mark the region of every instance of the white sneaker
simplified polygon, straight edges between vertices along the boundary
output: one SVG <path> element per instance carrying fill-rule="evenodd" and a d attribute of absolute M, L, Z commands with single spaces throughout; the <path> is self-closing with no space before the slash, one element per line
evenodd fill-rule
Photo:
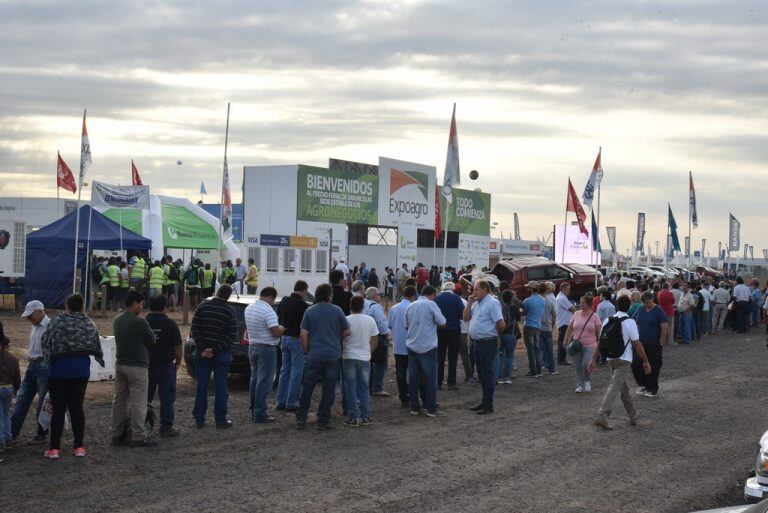
<path fill-rule="evenodd" d="M 588 393 L 589 393 L 592 391 L 591 382 L 586 382 L 584 386 L 584 391 Z"/>
<path fill-rule="evenodd" d="M 636 392 L 637 395 L 642 395 L 644 394 L 646 390 L 645 387 L 640 387 Z"/>
<path fill-rule="evenodd" d="M 584 390 L 582 386 L 580 385 L 576 387 L 575 392 L 576 393 L 582 393 Z"/>
<path fill-rule="evenodd" d="M 504 384 L 513 384 L 512 379 L 508 379 L 510 378 L 504 380 Z"/>

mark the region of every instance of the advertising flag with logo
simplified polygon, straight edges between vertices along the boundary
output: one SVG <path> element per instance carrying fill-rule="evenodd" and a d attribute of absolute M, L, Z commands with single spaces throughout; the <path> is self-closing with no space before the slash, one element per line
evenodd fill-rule
<path fill-rule="evenodd" d="M 636 240 L 636 250 L 642 255 L 644 251 L 644 239 L 646 231 L 645 229 L 646 223 L 646 217 L 645 213 L 638 213 L 637 227 Z"/>
<path fill-rule="evenodd" d="M 692 172 L 689 172 L 689 205 L 691 222 L 693 227 L 696 228 L 698 227 L 698 222 L 696 202 L 696 197 L 694 185 L 692 177 Z"/>
<path fill-rule="evenodd" d="M 592 245 L 593 251 L 598 252 L 602 252 L 599 236 L 599 232 L 596 221 L 594 211 L 591 213 L 592 231 Z"/>
<path fill-rule="evenodd" d="M 79 184 L 80 188 L 82 188 L 87 168 L 92 164 L 91 152 L 86 124 L 86 111 L 84 110 L 81 141 L 81 157 L 80 161 Z"/>
<path fill-rule="evenodd" d="M 612 253 L 616 253 L 616 228 L 617 227 L 610 226 L 606 227 L 606 229 L 607 234 L 609 243 L 610 244 Z"/>
<path fill-rule="evenodd" d="M 670 255 L 673 255 L 673 251 L 681 251 L 681 248 L 677 232 L 677 224 L 670 206 L 668 203 L 668 223 L 669 235 L 670 239 L 669 250 Z"/>
<path fill-rule="evenodd" d="M 230 185 L 227 162 L 225 156 L 223 171 L 222 196 L 221 219 L 221 225 L 223 233 L 222 235 L 225 240 L 231 236 L 232 204 L 230 190 Z"/>
<path fill-rule="evenodd" d="M 439 192 L 436 186 L 435 201 L 435 221 L 434 236 L 435 240 L 439 239 L 442 233 L 441 216 L 439 196 Z"/>
<path fill-rule="evenodd" d="M 601 163 L 601 149 L 600 149 L 597 156 L 588 181 L 585 187 L 582 199 L 584 207 L 591 208 L 596 191 L 600 184 L 603 177 L 603 171 Z"/>
<path fill-rule="evenodd" d="M 67 190 L 73 193 L 77 190 L 74 177 L 72 172 L 59 153 L 57 161 L 57 187 Z"/>
<path fill-rule="evenodd" d="M 101 212 L 114 208 L 123 209 L 138 209 L 145 210 L 149 209 L 149 186 L 142 185 L 134 186 L 121 186 L 108 184 L 94 180 L 92 183 L 91 194 L 91 204 L 94 210 Z"/>
<path fill-rule="evenodd" d="M 729 239 L 728 250 L 729 252 L 734 251 L 738 252 L 740 249 L 740 223 L 731 212 L 729 215 Z"/>
<path fill-rule="evenodd" d="M 443 194 L 448 202 L 451 203 L 453 199 L 452 191 L 453 187 L 460 185 L 460 176 L 459 151 L 457 129 L 455 116 L 456 110 L 456 104 L 454 103 L 449 135 L 446 163 L 443 181 Z"/>
<path fill-rule="evenodd" d="M 579 228 L 582 234 L 589 237 L 589 232 L 585 225 L 586 219 L 586 215 L 569 177 L 568 184 L 568 193 L 566 211 L 575 213 L 577 218 Z"/>
<path fill-rule="evenodd" d="M 133 186 L 139 186 L 143 185 L 143 183 L 140 176 L 138 171 L 132 159 L 131 163 L 132 183 Z"/>

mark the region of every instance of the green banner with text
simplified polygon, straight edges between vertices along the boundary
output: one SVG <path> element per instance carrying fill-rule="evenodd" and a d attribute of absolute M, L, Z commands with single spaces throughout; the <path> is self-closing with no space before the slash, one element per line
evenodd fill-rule
<path fill-rule="evenodd" d="M 453 188 L 453 203 L 447 203 L 444 196 L 440 193 L 440 204 L 442 223 L 448 221 L 448 231 L 485 236 L 490 236 L 491 195 L 487 193 Z"/>
<path fill-rule="evenodd" d="M 303 165 L 298 166 L 297 207 L 297 220 L 334 223 L 371 224 L 375 225 L 378 221 L 378 209 L 379 179 L 378 175 L 361 173 L 348 170 L 335 170 Z"/>

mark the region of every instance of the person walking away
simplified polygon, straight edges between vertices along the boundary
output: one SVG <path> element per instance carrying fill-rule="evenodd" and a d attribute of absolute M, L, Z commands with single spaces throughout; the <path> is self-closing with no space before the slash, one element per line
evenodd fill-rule
<path fill-rule="evenodd" d="M 33 444 L 39 444 L 45 441 L 48 433 L 37 421 L 48 387 L 48 381 L 49 369 L 42 352 L 42 337 L 45 332 L 50 321 L 45 312 L 43 303 L 37 300 L 33 300 L 27 303 L 21 317 L 27 319 L 32 325 L 29 339 L 28 362 L 16 399 L 14 410 L 11 419 L 12 439 L 17 439 L 20 434 L 26 417 L 33 400 L 38 397 L 36 412 L 34 417 L 37 428 L 36 434 L 28 443 Z M 2 324 L 0 324 L 0 335 L 4 336 L 2 329 Z"/>
<path fill-rule="evenodd" d="M 144 301 L 143 295 L 134 289 L 128 293 L 125 310 L 113 320 L 113 329 L 116 346 L 116 364 L 115 393 L 112 406 L 112 445 L 118 445 L 124 443 L 123 435 L 126 424 L 128 424 L 130 435 L 129 447 L 150 447 L 155 443 L 147 437 L 144 427 L 147 411 L 149 352 L 155 344 L 154 334 L 146 320 L 140 317 Z"/>
<path fill-rule="evenodd" d="M 636 322 L 627 315 L 631 302 L 628 296 L 624 296 L 617 299 L 617 307 L 618 311 L 603 323 L 598 349 L 593 355 L 588 368 L 590 374 L 594 369 L 597 358 L 600 353 L 604 354 L 611 372 L 609 384 L 594 422 L 595 426 L 607 430 L 614 429 L 609 421 L 617 396 L 620 396 L 629 418 L 630 425 L 637 425 L 637 413 L 632 400 L 627 381 L 631 364 L 633 360 L 633 353 L 638 355 L 643 362 L 643 370 L 645 374 L 651 374 L 651 367 L 640 340 Z"/>
<path fill-rule="evenodd" d="M 548 281 L 539 285 L 539 290 L 546 301 L 544 310 L 542 314 L 540 336 L 540 346 L 542 354 L 542 364 L 548 371 L 550 375 L 554 375 L 558 373 L 555 364 L 553 350 L 553 328 L 556 324 L 556 300 L 554 294 L 555 287 L 553 283 Z"/>
<path fill-rule="evenodd" d="M 297 429 L 301 430 L 305 428 L 312 396 L 316 383 L 322 379 L 322 393 L 317 415 L 318 419 L 317 429 L 321 431 L 330 430 L 331 409 L 335 398 L 335 389 L 339 376 L 342 338 L 351 335 L 350 326 L 341 308 L 331 303 L 333 288 L 327 284 L 321 284 L 315 289 L 315 304 L 307 309 L 301 322 L 301 342 L 305 355 L 305 365 L 302 389 L 296 414 Z"/>
<path fill-rule="evenodd" d="M 687 283 L 683 283 L 680 298 L 677 304 L 677 308 L 680 325 L 680 334 L 683 344 L 692 344 L 692 323 L 693 321 L 692 310 L 695 306 L 695 301 L 693 296 L 690 292 Z"/>
<path fill-rule="evenodd" d="M 215 278 L 215 274 L 209 263 L 206 263 L 202 271 L 202 277 L 199 283 L 202 290 L 202 294 L 203 298 L 208 298 L 213 296 Z"/>
<path fill-rule="evenodd" d="M 277 346 L 281 336 L 285 333 L 285 328 L 279 324 L 277 315 L 273 307 L 278 294 L 274 287 L 266 287 L 261 290 L 258 300 L 250 304 L 245 310 L 244 316 L 249 339 L 249 357 L 251 370 L 250 383 L 250 400 L 251 420 L 255 423 L 270 423 L 276 420 L 273 416 L 269 415 L 267 409 L 267 397 L 274 381 L 277 361 Z"/>
<path fill-rule="evenodd" d="M 156 296 L 162 294 L 163 286 L 166 276 L 162 266 L 159 260 L 156 260 L 153 266 L 149 271 L 149 278 L 150 290 L 149 297 L 151 298 Z"/>
<path fill-rule="evenodd" d="M 469 322 L 469 335 L 475 345 L 478 373 L 482 387 L 482 402 L 470 409 L 481 415 L 493 413 L 493 402 L 496 383 L 498 363 L 498 338 L 504 332 L 505 324 L 500 303 L 491 292 L 490 284 L 484 280 L 479 280 L 474 284 L 473 293 L 469 297 L 467 305 L 464 310 L 463 315 L 465 322 Z"/>
<path fill-rule="evenodd" d="M 408 351 L 408 380 L 411 415 L 418 415 L 422 412 L 419 401 L 420 391 L 423 385 L 423 400 L 427 417 L 433 418 L 446 415 L 437 409 L 437 379 L 436 375 L 437 365 L 437 329 L 445 326 L 446 320 L 439 308 L 434 301 L 436 291 L 432 286 L 424 285 L 421 296 L 407 307 L 405 321 L 407 333 L 406 344 Z"/>
<path fill-rule="evenodd" d="M 163 294 L 150 298 L 149 305 L 150 312 L 146 315 L 146 319 L 155 337 L 155 344 L 150 352 L 149 365 L 147 403 L 152 404 L 157 390 L 159 394 L 160 404 L 160 426 L 159 433 L 162 438 L 176 437 L 180 432 L 173 427 L 174 423 L 174 406 L 176 395 L 177 372 L 182 362 L 182 343 L 181 334 L 177 323 L 166 315 L 167 300 Z"/>
<path fill-rule="evenodd" d="M 676 300 L 674 295 L 669 288 L 669 283 L 665 282 L 658 294 L 658 304 L 659 306 L 667 317 L 668 328 L 667 343 L 670 345 L 676 345 L 674 334 L 675 330 L 675 310 Z M 723 315 L 723 322 L 724 320 L 724 313 Z"/>
<path fill-rule="evenodd" d="M 718 336 L 723 329 L 731 298 L 724 281 L 720 281 L 717 288 L 712 295 L 713 317 L 712 322 L 714 334 Z"/>
<path fill-rule="evenodd" d="M 388 363 L 389 333 L 389 328 L 386 316 L 380 303 L 381 299 L 378 288 L 370 287 L 365 290 L 365 296 L 363 313 L 372 317 L 377 324 L 378 334 L 378 342 L 371 356 L 370 386 L 372 395 L 380 397 L 389 397 L 390 394 L 383 389 Z"/>
<path fill-rule="evenodd" d="M 341 270 L 332 270 L 330 274 L 330 280 L 332 287 L 332 303 L 342 309 L 345 316 L 350 314 L 350 307 L 351 293 L 344 288 L 344 276 Z"/>
<path fill-rule="evenodd" d="M 200 304 L 203 291 L 201 285 L 204 275 L 203 269 L 201 269 L 202 262 L 198 259 L 193 259 L 184 276 L 184 281 L 189 292 L 190 305 L 188 306 L 191 310 L 196 308 Z M 210 297 L 207 294 L 206 297 Z"/>
<path fill-rule="evenodd" d="M 565 335 L 572 316 L 576 309 L 569 299 L 570 289 L 570 282 L 562 282 L 560 285 L 560 290 L 556 298 L 556 326 L 558 330 L 558 350 L 557 348 L 558 365 L 566 366 L 571 364 L 567 360 L 566 346 L 567 342 Z"/>
<path fill-rule="evenodd" d="M 415 287 L 410 286 L 403 289 L 402 299 L 390 309 L 389 316 L 389 323 L 395 361 L 396 377 L 400 402 L 402 407 L 405 408 L 410 406 L 410 402 L 408 382 L 408 351 L 406 343 L 407 333 L 405 319 L 406 311 L 410 304 L 415 301 L 417 296 Z"/>
<path fill-rule="evenodd" d="M 744 283 L 743 278 L 740 276 L 735 279 L 737 284 L 733 289 L 732 295 L 735 302 L 733 307 L 734 311 L 734 330 L 738 333 L 746 333 L 749 326 L 749 316 L 751 309 L 750 304 L 752 300 L 750 289 Z"/>
<path fill-rule="evenodd" d="M 448 360 L 448 368 L 447 385 L 449 390 L 457 390 L 456 381 L 458 358 L 460 346 L 460 322 L 463 318 L 464 304 L 460 297 L 454 293 L 455 285 L 449 281 L 442 284 L 442 291 L 434 300 L 446 320 L 445 327 L 437 330 L 438 347 L 437 358 L 437 389 L 441 391 L 444 380 L 446 355 Z"/>
<path fill-rule="evenodd" d="M 541 370 L 542 366 L 541 357 L 541 353 L 539 345 L 539 337 L 541 326 L 541 320 L 545 307 L 545 300 L 538 292 L 539 283 L 535 281 L 531 281 L 525 286 L 531 289 L 531 295 L 523 301 L 525 318 L 524 325 L 523 334 L 529 365 L 529 371 L 526 377 L 535 378 L 541 377 Z M 470 337 L 471 335 L 471 326 L 470 328 Z"/>
<path fill-rule="evenodd" d="M 346 425 L 354 427 L 371 424 L 371 399 L 369 382 L 371 371 L 371 355 L 379 343 L 379 331 L 376 322 L 373 317 L 362 313 L 366 301 L 357 296 L 351 299 L 350 305 L 351 313 L 347 318 L 350 328 L 350 334 L 343 339 L 342 364 L 347 402 L 348 418 L 345 422 Z"/>
<path fill-rule="evenodd" d="M 13 400 L 20 388 L 21 384 L 21 378 L 19 362 L 16 358 L 10 351 L 10 341 L 8 337 L 3 335 L 2 339 L 0 339 L 0 452 L 10 448 L 12 443 L 13 438 L 11 430 L 11 408 Z"/>
<path fill-rule="evenodd" d="M 117 311 L 120 306 L 120 269 L 114 258 L 111 258 L 107 267 L 108 285 L 108 307 L 116 311 Z"/>
<path fill-rule="evenodd" d="M 637 324 L 639 336 L 652 371 L 647 375 L 643 370 L 642 361 L 636 351 L 634 352 L 631 368 L 635 380 L 639 387 L 636 393 L 651 398 L 656 398 L 658 391 L 658 382 L 662 361 L 662 352 L 664 344 L 667 339 L 668 323 L 666 315 L 653 301 L 653 295 L 649 292 L 644 292 L 641 298 L 643 306 L 635 312 L 634 318 Z"/>
<path fill-rule="evenodd" d="M 85 414 L 83 408 L 83 403 L 90 374 L 90 355 L 104 368 L 103 354 L 98 331 L 94 323 L 84 312 L 84 299 L 79 293 L 68 297 L 66 301 L 66 311 L 51 321 L 43 335 L 42 344 L 44 357 L 49 364 L 49 374 L 48 387 L 52 408 L 49 449 L 44 453 L 44 457 L 50 459 L 59 459 L 62 433 L 64 428 L 65 412 L 69 412 L 73 436 L 73 453 L 75 457 L 84 457 L 86 453 L 84 446 Z"/>
<path fill-rule="evenodd" d="M 259 280 L 259 270 L 255 263 L 254 259 L 250 258 L 248 261 L 249 266 L 247 274 L 245 279 L 245 283 L 247 287 L 247 294 L 256 294 L 258 286 Z"/>
<path fill-rule="evenodd" d="M 512 382 L 517 342 L 521 335 L 519 324 L 522 308 L 522 302 L 517 299 L 512 289 L 507 289 L 502 292 L 502 314 L 505 325 L 504 332 L 500 335 L 501 342 L 499 346 L 499 370 L 497 378 L 497 383 L 511 384 Z"/>
<path fill-rule="evenodd" d="M 588 366 L 597 347 L 602 324 L 592 308 L 593 298 L 588 293 L 580 298 L 580 310 L 575 312 L 572 316 L 564 336 L 570 349 L 576 380 L 575 393 L 591 392 L 591 372 Z"/>
<path fill-rule="evenodd" d="M 239 288 L 239 294 L 244 294 L 246 291 L 245 286 L 245 279 L 248 273 L 248 268 L 242 263 L 242 259 L 238 257 L 235 262 L 234 270 L 235 274 L 235 281 Z"/>
<path fill-rule="evenodd" d="M 236 313 L 227 303 L 232 293 L 231 285 L 220 285 L 215 297 L 206 300 L 199 305 L 193 318 L 190 334 L 195 344 L 194 372 L 197 383 L 193 411 L 196 427 L 201 428 L 205 425 L 208 403 L 208 384 L 212 373 L 214 380 L 215 395 L 214 408 L 215 427 L 222 429 L 230 428 L 233 422 L 228 417 L 228 388 L 227 381 L 231 359 L 231 346 L 239 341 L 239 329 Z"/>
<path fill-rule="evenodd" d="M 368 277 L 368 286 L 373 288 L 380 289 L 380 280 L 377 273 L 376 268 L 371 268 Z M 386 296 L 386 290 L 385 293 Z"/>
<path fill-rule="evenodd" d="M 694 297 L 694 306 L 691 311 L 692 313 L 692 338 L 695 340 L 700 340 L 701 336 L 703 304 L 703 297 L 700 293 L 701 286 L 697 284 L 693 284 L 690 291 L 692 296 Z"/>
<path fill-rule="evenodd" d="M 280 341 L 280 350 L 282 354 L 282 361 L 276 397 L 276 409 L 295 413 L 297 409 L 305 358 L 300 339 L 300 326 L 308 306 L 306 299 L 308 284 L 302 280 L 298 280 L 291 295 L 282 299 L 277 312 L 279 325 L 284 327 L 285 331 Z"/>

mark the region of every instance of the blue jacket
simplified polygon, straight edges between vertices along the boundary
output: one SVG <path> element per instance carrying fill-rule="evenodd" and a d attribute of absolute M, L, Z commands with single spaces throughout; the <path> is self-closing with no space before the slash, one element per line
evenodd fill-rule
<path fill-rule="evenodd" d="M 464 304 L 459 296 L 453 292 L 446 291 L 437 295 L 434 302 L 437 304 L 446 320 L 446 324 L 444 329 L 448 329 L 458 331 L 460 330 L 460 322 L 463 316 Z"/>

